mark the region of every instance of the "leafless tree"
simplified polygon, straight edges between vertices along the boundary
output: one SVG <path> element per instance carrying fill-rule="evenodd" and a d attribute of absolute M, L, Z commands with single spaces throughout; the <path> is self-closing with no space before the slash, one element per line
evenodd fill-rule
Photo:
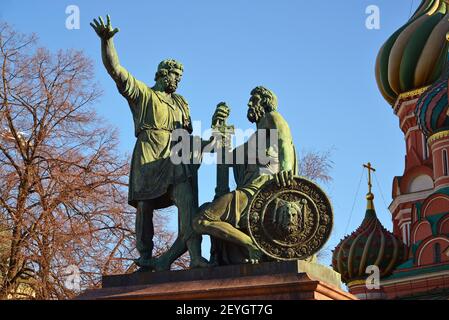
<path fill-rule="evenodd" d="M 333 167 L 333 163 L 331 159 L 333 148 L 323 151 L 305 150 L 299 155 L 298 166 L 298 174 L 307 178 L 314 181 L 325 183 L 330 183 L 332 180 L 332 176 L 330 175 L 330 171 Z"/>
<path fill-rule="evenodd" d="M 101 92 L 94 81 L 92 64 L 80 51 L 68 50 L 54 54 L 43 48 L 38 48 L 36 36 L 17 33 L 7 23 L 0 23 L 0 250 L 0 298 L 61 299 L 73 297 L 79 292 L 66 284 L 69 266 L 76 266 L 80 272 L 82 289 L 99 286 L 102 274 L 131 272 L 136 269 L 131 260 L 136 256 L 134 238 L 134 209 L 128 206 L 126 197 L 129 159 L 117 152 L 117 132 L 98 117 L 92 107 L 97 102 Z M 331 180 L 329 173 L 331 166 L 328 153 L 308 153 L 299 160 L 300 173 L 312 179 L 327 182 Z M 155 256 L 165 251 L 173 241 L 175 236 L 167 227 L 170 217 L 168 212 L 158 212 L 155 217 Z M 174 268 L 187 268 L 189 258 L 185 255 L 175 262 Z"/>
<path fill-rule="evenodd" d="M 298 174 L 307 178 L 313 181 L 320 182 L 326 184 L 330 183 L 333 180 L 330 172 L 333 167 L 333 163 L 331 159 L 332 155 L 333 148 L 323 151 L 307 151 L 303 150 L 299 156 L 298 167 Z M 331 253 L 329 247 L 325 247 L 319 251 L 316 256 L 319 262 L 323 262 L 329 257 Z"/>
<path fill-rule="evenodd" d="M 36 35 L 27 36 L 18 33 L 5 23 L 0 23 L 0 30 L 0 268 L 0 298 L 24 296 L 39 299 L 65 299 L 77 294 L 77 290 L 66 285 L 68 266 L 76 266 L 80 270 L 81 288 L 98 287 L 102 274 L 129 272 L 133 270 L 132 259 L 135 255 L 134 249 L 134 209 L 127 205 L 128 159 L 117 152 L 117 132 L 98 117 L 92 107 L 101 93 L 93 79 L 92 64 L 80 51 L 66 50 L 53 54 L 43 48 L 36 48 Z M 156 253 L 162 251 L 174 235 L 166 229 L 167 220 L 162 213 L 155 217 L 156 235 Z"/>

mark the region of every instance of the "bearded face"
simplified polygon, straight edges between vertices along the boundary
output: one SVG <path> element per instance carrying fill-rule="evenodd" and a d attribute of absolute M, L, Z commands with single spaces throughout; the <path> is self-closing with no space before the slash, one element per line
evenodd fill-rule
<path fill-rule="evenodd" d="M 171 69 L 167 74 L 160 79 L 161 82 L 165 92 L 170 94 L 175 92 L 181 79 L 182 75 L 182 71 L 178 69 Z"/>
<path fill-rule="evenodd" d="M 299 230 L 300 226 L 302 222 L 302 218 L 300 210 L 300 206 L 295 202 L 290 202 L 279 199 L 275 211 L 275 217 L 274 221 L 273 221 L 277 228 L 282 234 L 289 235 Z"/>
<path fill-rule="evenodd" d="M 298 209 L 290 205 L 285 205 L 280 208 L 278 213 L 280 219 L 279 223 L 279 227 L 285 232 L 288 234 L 290 234 L 298 230 Z"/>
<path fill-rule="evenodd" d="M 261 103 L 261 99 L 259 95 L 255 94 L 256 95 L 252 95 L 250 99 L 248 104 L 248 108 L 247 117 L 250 122 L 255 123 L 259 122 L 261 118 L 265 115 L 265 110 Z"/>

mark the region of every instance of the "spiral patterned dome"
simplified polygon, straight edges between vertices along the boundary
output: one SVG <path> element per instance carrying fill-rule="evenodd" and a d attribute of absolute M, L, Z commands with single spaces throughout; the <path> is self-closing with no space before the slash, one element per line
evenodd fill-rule
<path fill-rule="evenodd" d="M 415 111 L 421 131 L 428 137 L 435 133 L 445 130 L 449 130 L 449 118 L 447 114 L 449 107 L 448 92 L 449 70 L 449 52 L 448 54 L 448 58 L 445 69 L 441 77 L 421 95 L 417 103 Z"/>
<path fill-rule="evenodd" d="M 364 220 L 359 228 L 350 235 L 345 237 L 337 246 L 333 252 L 332 263 L 333 269 L 341 274 L 342 281 L 348 283 L 358 280 L 367 279 L 366 268 L 371 265 L 375 265 L 379 267 L 381 278 L 390 275 L 397 265 L 405 261 L 406 257 L 406 246 L 390 232 L 383 227 L 376 215 L 373 203 L 374 195 L 368 192 L 367 196 L 368 204 Z"/>
<path fill-rule="evenodd" d="M 440 77 L 445 60 L 447 44 L 444 40 L 446 34 L 449 30 L 449 0 L 422 0 L 421 4 L 407 23 L 393 34 L 381 48 L 376 61 L 376 79 L 380 91 L 389 104 L 393 105 L 400 94 L 430 85 Z"/>

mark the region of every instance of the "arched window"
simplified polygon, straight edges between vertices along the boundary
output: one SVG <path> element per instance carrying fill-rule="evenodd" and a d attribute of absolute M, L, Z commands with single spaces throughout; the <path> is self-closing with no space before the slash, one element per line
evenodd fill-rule
<path fill-rule="evenodd" d="M 434 187 L 433 179 L 429 176 L 425 174 L 423 174 L 413 178 L 413 179 L 410 183 L 407 189 L 409 193 L 422 191 L 425 190 L 433 189 Z"/>
<path fill-rule="evenodd" d="M 434 246 L 434 263 L 440 263 L 441 261 L 441 248 L 439 243 L 436 243 Z"/>
<path fill-rule="evenodd" d="M 449 167 L 448 162 L 448 154 L 446 149 L 444 149 L 443 152 L 443 174 L 444 176 L 448 176 L 448 172 L 449 170 L 448 165 Z"/>
<path fill-rule="evenodd" d="M 406 222 L 401 226 L 402 230 L 402 239 L 404 243 L 404 244 L 409 245 L 410 243 L 410 228 L 411 222 Z"/>

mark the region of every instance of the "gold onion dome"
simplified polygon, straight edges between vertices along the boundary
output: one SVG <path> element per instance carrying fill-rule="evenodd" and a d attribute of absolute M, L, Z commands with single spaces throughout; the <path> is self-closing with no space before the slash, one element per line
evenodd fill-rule
<path fill-rule="evenodd" d="M 389 104 L 393 105 L 400 94 L 427 86 L 431 84 L 440 77 L 445 62 L 447 49 L 446 34 L 449 30 L 449 0 L 422 0 L 421 4 L 407 23 L 393 34 L 381 48 L 376 61 L 376 79 L 380 91 Z"/>

